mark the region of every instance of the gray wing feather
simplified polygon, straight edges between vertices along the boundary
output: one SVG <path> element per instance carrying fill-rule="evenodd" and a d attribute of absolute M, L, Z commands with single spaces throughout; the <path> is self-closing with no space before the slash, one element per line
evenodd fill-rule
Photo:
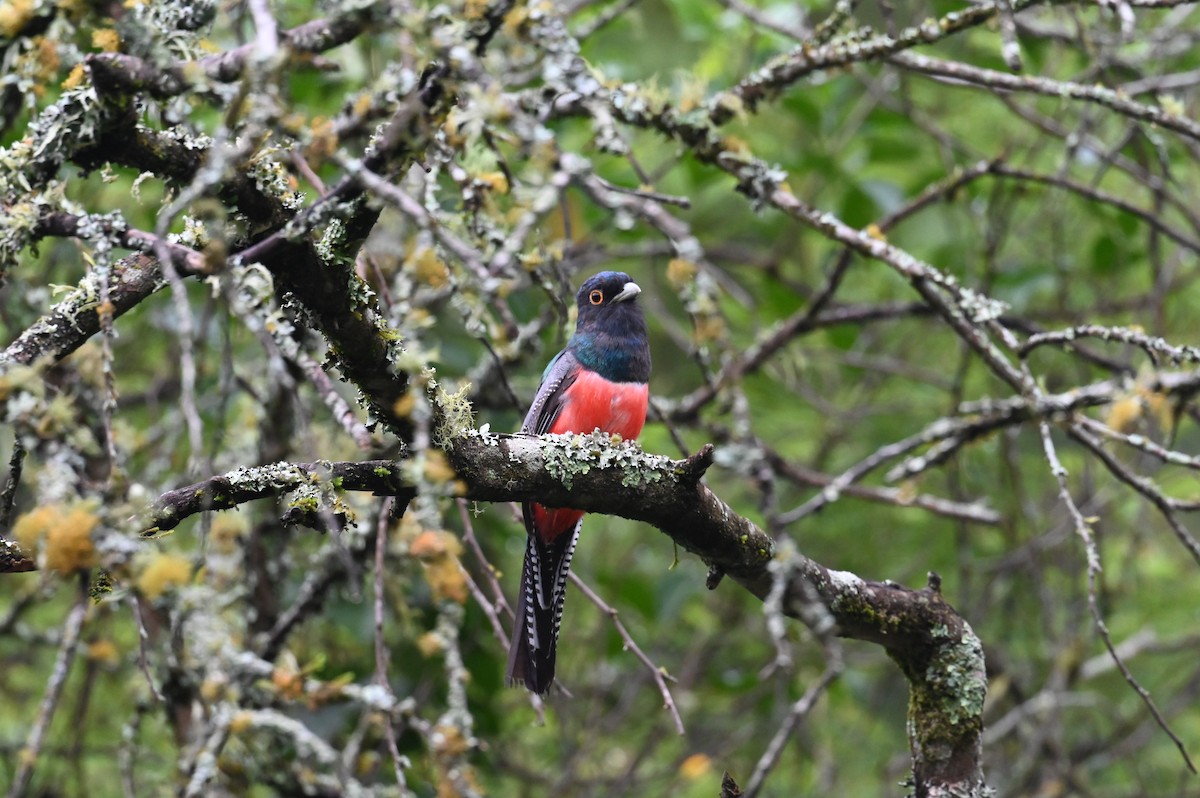
<path fill-rule="evenodd" d="M 534 400 L 521 427 L 521 432 L 529 434 L 543 434 L 548 431 L 562 410 L 564 392 L 575 381 L 580 365 L 571 350 L 562 350 L 551 362 L 546 370 Z"/>

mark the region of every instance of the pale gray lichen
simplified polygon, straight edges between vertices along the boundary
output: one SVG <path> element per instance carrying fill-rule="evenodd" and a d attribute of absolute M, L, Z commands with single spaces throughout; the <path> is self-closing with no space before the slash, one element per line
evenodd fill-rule
<path fill-rule="evenodd" d="M 427 383 L 430 398 L 436 410 L 433 434 L 433 443 L 440 448 L 448 449 L 454 440 L 474 430 L 473 410 L 469 398 L 471 383 L 462 383 L 456 392 L 451 393 L 444 389 L 430 374 Z"/>
<path fill-rule="evenodd" d="M 545 435 L 541 438 L 544 444 L 543 453 L 546 470 L 568 490 L 572 487 L 575 476 L 589 473 L 594 468 L 602 469 L 619 468 L 622 475 L 621 484 L 625 487 L 636 487 L 661 481 L 666 469 L 673 463 L 668 457 L 645 453 L 635 441 L 625 441 L 616 435 L 596 430 L 589 434 Z"/>

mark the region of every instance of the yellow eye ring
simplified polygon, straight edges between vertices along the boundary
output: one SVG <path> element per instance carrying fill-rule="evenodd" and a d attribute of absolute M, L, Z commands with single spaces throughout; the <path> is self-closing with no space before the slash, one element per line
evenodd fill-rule
<path fill-rule="evenodd" d="M 600 305 L 604 300 L 604 296 L 602 290 L 592 290 L 589 295 L 589 300 L 592 305 Z"/>

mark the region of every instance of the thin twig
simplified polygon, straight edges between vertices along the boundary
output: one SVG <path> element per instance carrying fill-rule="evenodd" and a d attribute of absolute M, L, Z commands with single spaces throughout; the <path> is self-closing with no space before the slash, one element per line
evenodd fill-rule
<path fill-rule="evenodd" d="M 1019 354 L 1024 357 L 1035 348 L 1050 344 L 1068 347 L 1078 338 L 1092 338 L 1135 346 L 1143 349 L 1156 365 L 1160 356 L 1165 356 L 1175 365 L 1200 362 L 1200 348 L 1192 346 L 1173 346 L 1160 337 L 1148 335 L 1139 330 L 1123 327 L 1113 327 L 1089 324 L 1076 326 L 1061 330 L 1037 334 L 1030 337 L 1019 349 Z"/>
<path fill-rule="evenodd" d="M 994 70 L 986 69 L 909 52 L 898 52 L 888 58 L 891 62 L 919 73 L 985 87 L 994 90 L 1032 93 L 1059 98 L 1069 98 L 1097 104 L 1130 118 L 1155 125 L 1194 140 L 1200 140 L 1200 124 L 1186 116 L 1169 113 L 1159 106 L 1144 104 L 1128 98 L 1107 87 L 1081 84 L 1036 76 L 1017 76 Z"/>
<path fill-rule="evenodd" d="M 503 588 L 498 578 L 498 570 L 486 557 L 475 534 L 467 499 L 457 499 L 460 519 L 463 525 L 463 537 L 479 564 L 492 592 L 494 606 L 498 610 L 502 609 L 510 618 L 513 613 L 507 603 Z"/>
<path fill-rule="evenodd" d="M 137 628 L 139 648 L 138 655 L 138 665 L 144 676 L 153 696 L 160 704 L 164 702 L 164 698 L 157 685 L 150 670 L 147 655 L 147 646 L 149 635 L 145 624 L 141 606 L 141 599 L 136 591 L 130 595 L 134 618 Z"/>
<path fill-rule="evenodd" d="M 1200 457 L 1188 455 L 1162 446 L 1144 435 L 1123 433 L 1113 429 L 1107 425 L 1083 415 L 1079 415 L 1074 419 L 1073 423 L 1090 431 L 1125 444 L 1171 465 L 1177 465 L 1194 470 L 1200 470 Z"/>
<path fill-rule="evenodd" d="M 144 702 L 140 702 L 135 705 L 133 713 L 127 723 L 122 726 L 121 735 L 121 742 L 117 753 L 117 757 L 122 787 L 125 798 L 137 798 L 135 775 L 137 768 L 137 757 L 140 747 L 137 739 L 141 726 L 141 722 L 147 713 L 148 707 Z"/>
<path fill-rule="evenodd" d="M 1076 531 L 1085 546 L 1087 560 L 1088 606 L 1096 628 L 1113 661 L 1127 682 L 1139 696 L 1159 726 L 1175 744 L 1190 772 L 1197 773 L 1196 768 L 1181 739 L 1176 735 L 1148 692 L 1136 679 L 1125 664 L 1113 643 L 1099 606 L 1097 591 L 1097 579 L 1102 569 L 1099 552 L 1088 521 L 1079 509 L 1070 493 L 1067 483 L 1068 472 L 1059 460 L 1051 435 L 1049 424 L 1043 420 L 1038 425 L 1042 440 L 1044 455 L 1059 486 L 1059 496 L 1072 519 Z"/>
<path fill-rule="evenodd" d="M 761 790 L 770 771 L 777 765 L 785 744 L 801 722 L 812 709 L 818 699 L 842 670 L 841 664 L 831 662 L 817 679 L 793 705 L 769 744 L 757 763 L 743 794 L 747 798 L 755 798 Z"/>
<path fill-rule="evenodd" d="M 1143 496 L 1158 509 L 1173 531 L 1176 536 L 1196 561 L 1200 565 L 1200 543 L 1179 520 L 1175 515 L 1175 510 L 1193 510 L 1197 508 L 1195 502 L 1186 502 L 1164 495 L 1150 479 L 1131 472 L 1108 451 L 1104 447 L 1101 442 L 1083 429 L 1073 424 L 1066 427 L 1068 433 L 1096 456 L 1116 478 L 1128 485 Z"/>
<path fill-rule="evenodd" d="M 234 714 L 233 708 L 226 704 L 220 704 L 214 713 L 209 724 L 209 733 L 195 755 L 187 774 L 188 780 L 184 792 L 184 798 L 199 798 L 208 794 L 208 783 L 217 776 L 219 771 L 219 757 L 230 736 L 230 727 Z"/>
<path fill-rule="evenodd" d="M 380 508 L 376 531 L 374 559 L 374 602 L 375 672 L 374 681 L 386 691 L 391 701 L 395 700 L 388 674 L 389 653 L 384 638 L 385 557 L 387 546 L 387 533 L 393 518 L 393 511 L 396 505 L 394 496 L 384 497 Z M 385 738 L 392 760 L 394 772 L 398 787 L 402 794 L 409 794 L 406 777 L 404 772 L 409 763 L 399 752 L 394 725 L 390 716 L 385 716 L 383 720 Z"/>
<path fill-rule="evenodd" d="M 601 612 L 607 614 L 623 640 L 626 649 L 635 655 L 651 674 L 661 693 L 665 708 L 669 711 L 679 735 L 685 735 L 685 728 L 668 686 L 667 681 L 677 681 L 647 656 L 637 644 L 619 618 L 619 612 L 605 602 L 582 580 L 573 572 L 569 573 L 571 581 Z"/>
<path fill-rule="evenodd" d="M 12 784 L 8 793 L 8 798 L 21 798 L 25 793 L 37 762 L 45 735 L 60 700 L 66 680 L 75 657 L 82 627 L 87 614 L 89 600 L 87 576 L 82 573 L 78 578 L 77 597 L 65 620 L 60 646 L 35 719 L 17 762 Z"/>

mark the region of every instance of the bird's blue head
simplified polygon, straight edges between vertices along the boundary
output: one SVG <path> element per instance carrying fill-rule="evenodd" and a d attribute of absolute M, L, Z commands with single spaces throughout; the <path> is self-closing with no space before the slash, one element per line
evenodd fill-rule
<path fill-rule="evenodd" d="M 590 277 L 581 286 L 577 295 L 578 319 L 576 331 L 568 345 L 582 365 L 611 381 L 644 383 L 648 381 L 650 370 L 650 354 L 644 318 L 637 298 L 642 289 L 624 272 L 604 271 Z"/>

